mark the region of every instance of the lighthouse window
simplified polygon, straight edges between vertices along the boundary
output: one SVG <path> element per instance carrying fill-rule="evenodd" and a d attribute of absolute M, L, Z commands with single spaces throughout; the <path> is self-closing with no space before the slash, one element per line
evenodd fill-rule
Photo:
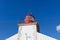
<path fill-rule="evenodd" d="M 27 16 L 25 20 L 30 20 L 34 17 L 29 16 Z"/>

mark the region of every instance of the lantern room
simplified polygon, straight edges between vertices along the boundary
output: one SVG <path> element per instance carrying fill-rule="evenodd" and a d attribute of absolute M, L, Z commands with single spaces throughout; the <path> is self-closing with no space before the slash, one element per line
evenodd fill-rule
<path fill-rule="evenodd" d="M 29 13 L 26 17 L 25 15 L 24 23 L 29 23 L 34 22 L 34 17 Z"/>

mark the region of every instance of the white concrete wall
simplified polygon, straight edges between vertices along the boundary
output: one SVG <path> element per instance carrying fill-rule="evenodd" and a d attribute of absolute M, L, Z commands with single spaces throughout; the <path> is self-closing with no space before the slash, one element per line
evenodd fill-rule
<path fill-rule="evenodd" d="M 19 26 L 19 33 L 18 31 L 20 40 L 36 40 L 37 38 L 36 39 L 37 35 L 37 29 L 36 25 L 28 25 L 24 26 Z"/>
<path fill-rule="evenodd" d="M 16 34 L 10 37 L 5 39 L 6 40 L 18 40 L 17 36 L 18 38 L 18 34 Z"/>
<path fill-rule="evenodd" d="M 37 40 L 57 40 L 57 39 L 50 37 L 40 33 L 37 33 Z"/>
<path fill-rule="evenodd" d="M 43 34 L 37 32 L 37 40 L 57 40 L 57 39 L 47 36 Z M 19 40 L 17 39 L 18 35 L 19 34 L 16 34 L 6 39 L 7 40 Z"/>

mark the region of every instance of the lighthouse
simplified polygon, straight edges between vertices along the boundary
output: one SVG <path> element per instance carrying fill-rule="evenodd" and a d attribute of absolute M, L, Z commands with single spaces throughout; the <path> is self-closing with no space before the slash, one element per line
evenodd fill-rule
<path fill-rule="evenodd" d="M 19 28 L 18 33 L 18 39 L 21 40 L 37 40 L 37 33 L 38 29 L 37 31 L 38 23 L 36 22 L 34 22 L 34 18 L 31 14 L 27 14 L 29 15 L 25 16 L 24 23 L 18 24 Z"/>
<path fill-rule="evenodd" d="M 24 22 L 22 23 L 18 23 L 18 33 L 17 33 L 14 35 L 10 37 L 5 39 L 6 40 L 58 40 L 54 38 L 41 33 L 40 32 L 40 28 L 38 27 L 40 27 L 38 23 L 38 22 L 35 21 L 34 16 L 32 16 L 29 12 L 24 18 Z"/>

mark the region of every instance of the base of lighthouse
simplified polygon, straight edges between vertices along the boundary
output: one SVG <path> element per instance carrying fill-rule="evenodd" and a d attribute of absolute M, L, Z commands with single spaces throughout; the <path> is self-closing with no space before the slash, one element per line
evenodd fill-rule
<path fill-rule="evenodd" d="M 57 39 L 50 37 L 41 33 L 38 33 L 37 31 L 37 40 L 57 40 Z M 7 40 L 18 40 L 18 33 L 6 39 Z M 24 40 L 24 38 L 22 39 Z"/>
<path fill-rule="evenodd" d="M 19 26 L 18 33 L 6 39 L 7 40 L 58 40 L 56 39 L 51 37 L 38 32 L 37 27 L 38 27 L 38 23 L 36 22 L 31 22 L 33 23 L 24 24 L 26 23 L 18 24 Z"/>

